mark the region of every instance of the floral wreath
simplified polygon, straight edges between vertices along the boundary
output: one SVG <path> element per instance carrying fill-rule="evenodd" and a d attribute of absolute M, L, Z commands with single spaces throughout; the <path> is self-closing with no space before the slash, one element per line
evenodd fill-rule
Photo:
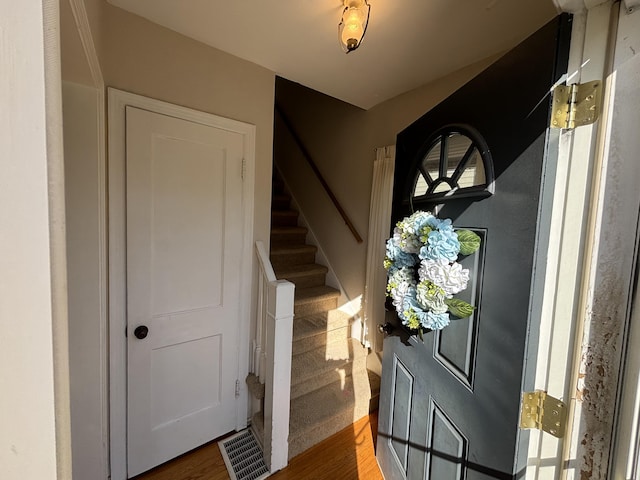
<path fill-rule="evenodd" d="M 440 330 L 450 324 L 450 314 L 458 318 L 470 317 L 476 307 L 453 296 L 465 290 L 469 279 L 469 270 L 462 267 L 458 260 L 459 256 L 471 255 L 480 248 L 480 237 L 470 230 L 454 230 L 451 219 L 440 219 L 428 212 L 418 211 L 397 223 L 393 235 L 386 243 L 386 256 L 383 265 L 388 272 L 387 295 L 391 298 L 402 324 L 412 330 L 418 330 L 421 337 L 424 330 Z"/>

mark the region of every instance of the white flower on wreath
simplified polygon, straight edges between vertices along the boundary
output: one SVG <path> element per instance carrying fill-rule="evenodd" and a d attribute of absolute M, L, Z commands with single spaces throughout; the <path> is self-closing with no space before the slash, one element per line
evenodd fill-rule
<path fill-rule="evenodd" d="M 424 241 L 420 237 L 423 233 L 423 228 L 433 222 L 438 222 L 438 219 L 428 212 L 418 211 L 398 222 L 394 230 L 393 239 L 393 243 L 406 253 L 413 254 L 418 254 L 420 250 L 424 245 Z"/>
<path fill-rule="evenodd" d="M 393 243 L 406 253 L 417 254 L 420 250 L 423 245 L 418 236 L 406 230 L 399 227 L 394 228 Z"/>
<path fill-rule="evenodd" d="M 402 308 L 405 297 L 413 294 L 413 290 L 416 286 L 416 282 L 413 276 L 413 268 L 403 267 L 395 271 L 390 275 L 387 288 L 392 299 L 392 303 L 396 309 Z"/>
<path fill-rule="evenodd" d="M 417 287 L 417 298 L 418 302 L 429 310 L 434 313 L 446 313 L 449 307 L 445 302 L 446 294 L 442 288 L 428 280 L 424 280 L 419 283 Z"/>
<path fill-rule="evenodd" d="M 456 294 L 466 289 L 469 278 L 469 270 L 464 268 L 457 262 L 450 264 L 446 259 L 434 260 L 430 260 L 426 259 L 421 261 L 421 265 L 418 271 L 419 278 L 421 282 L 427 280 L 440 287 L 445 291 L 446 298 L 451 298 Z"/>

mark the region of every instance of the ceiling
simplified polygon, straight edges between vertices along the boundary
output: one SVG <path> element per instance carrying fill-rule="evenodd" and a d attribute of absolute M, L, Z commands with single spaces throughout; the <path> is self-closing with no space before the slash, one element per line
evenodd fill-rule
<path fill-rule="evenodd" d="M 509 49 L 555 16 L 557 12 L 553 0 L 369 0 L 371 7 L 369 26 L 360 49 L 345 55 L 338 44 L 337 28 L 343 8 L 342 0 L 107 0 L 112 4 L 180 33 L 262 66 L 285 78 L 365 109 L 455 71 L 467 65 Z"/>

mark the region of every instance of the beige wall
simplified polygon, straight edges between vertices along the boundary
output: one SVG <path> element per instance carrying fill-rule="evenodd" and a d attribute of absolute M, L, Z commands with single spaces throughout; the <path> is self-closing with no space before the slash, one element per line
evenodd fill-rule
<path fill-rule="evenodd" d="M 269 236 L 273 122 L 274 73 L 268 70 L 195 41 L 110 5 L 105 5 L 102 27 L 103 38 L 101 64 L 106 85 L 134 93 L 256 125 L 256 161 L 255 218 L 254 231 L 256 239 L 268 241 Z"/>
<path fill-rule="evenodd" d="M 497 55 L 475 63 L 440 79 L 384 102 L 369 110 L 371 142 L 377 147 L 385 145 L 394 144 L 398 133 L 485 69 L 501 56 Z"/>
<path fill-rule="evenodd" d="M 94 82 L 89 65 L 86 59 L 81 39 L 70 4 L 70 0 L 60 0 L 60 39 L 61 61 L 61 72 L 63 80 L 82 85 L 93 86 Z"/>
<path fill-rule="evenodd" d="M 278 79 L 276 100 L 291 122 L 325 178 L 360 234 L 365 240 L 361 245 L 357 243 L 326 195 L 280 121 L 276 122 L 275 162 L 282 172 L 306 218 L 317 237 L 349 298 L 353 300 L 364 293 L 368 223 L 373 165 L 376 147 L 395 144 L 395 137 L 400 131 L 484 69 L 494 61 L 495 56 L 460 70 L 448 76 L 384 102 L 367 111 L 362 110 L 289 81 Z"/>
<path fill-rule="evenodd" d="M 69 0 L 68 1 L 80 4 L 84 4 L 86 14 L 96 52 L 101 56 L 104 43 L 103 27 L 104 11 L 108 5 L 105 0 Z"/>

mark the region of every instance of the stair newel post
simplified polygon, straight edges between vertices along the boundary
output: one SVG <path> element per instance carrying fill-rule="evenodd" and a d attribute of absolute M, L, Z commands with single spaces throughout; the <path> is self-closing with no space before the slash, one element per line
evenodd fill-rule
<path fill-rule="evenodd" d="M 263 243 L 259 241 L 255 243 L 260 271 L 258 293 L 258 316 L 256 324 L 256 334 L 253 343 L 253 374 L 259 377 L 259 382 L 264 385 L 264 394 L 262 407 L 263 423 L 264 429 L 261 436 L 264 460 L 272 473 L 283 468 L 288 464 L 289 417 L 291 378 L 291 364 L 293 329 L 294 299 L 295 285 L 287 280 L 277 280 L 266 250 Z"/>
<path fill-rule="evenodd" d="M 267 353 L 264 408 L 264 457 L 271 472 L 284 468 L 288 462 L 288 450 L 290 399 L 291 365 L 292 351 L 294 284 L 284 280 L 274 282 L 270 282 L 267 303 L 266 347 Z"/>

